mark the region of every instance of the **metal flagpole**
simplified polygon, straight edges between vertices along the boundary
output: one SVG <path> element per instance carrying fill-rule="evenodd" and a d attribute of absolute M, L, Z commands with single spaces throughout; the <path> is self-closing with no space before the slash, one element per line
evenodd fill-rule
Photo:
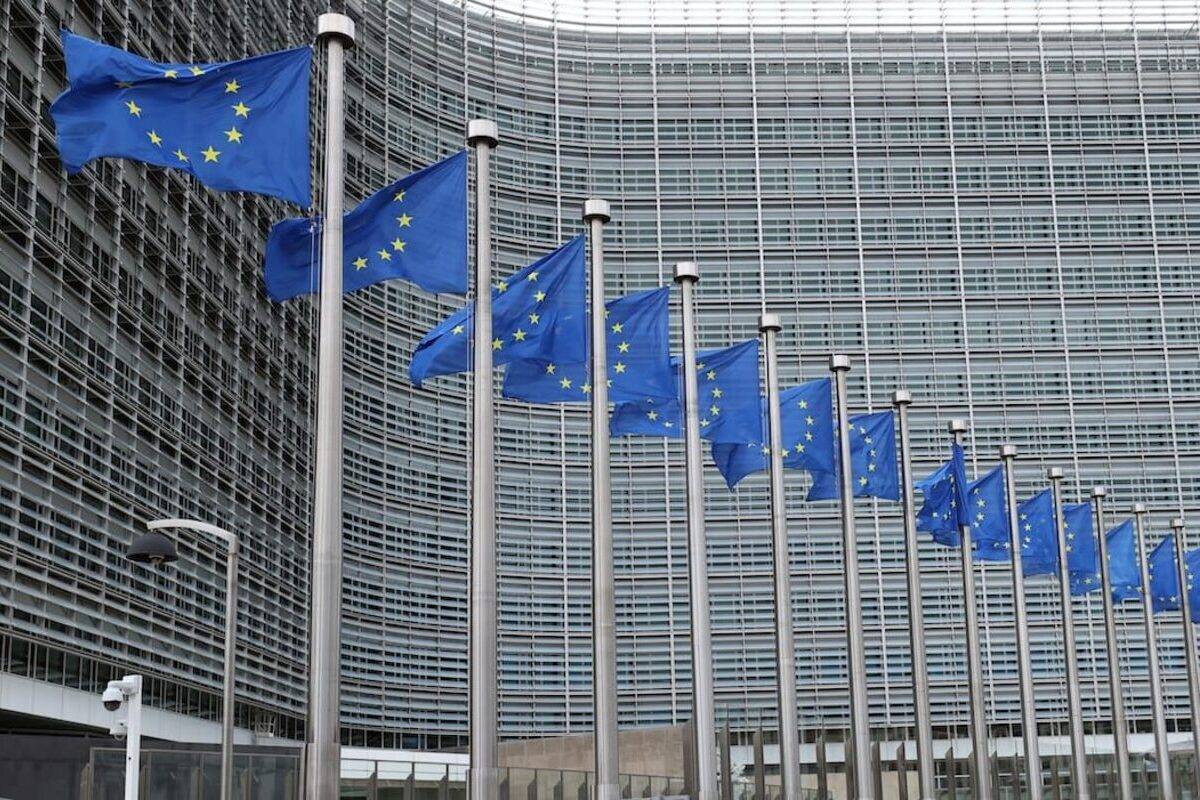
<path fill-rule="evenodd" d="M 1120 791 L 1122 799 L 1133 797 L 1127 728 L 1119 663 L 1119 653 L 1116 633 L 1114 605 L 1111 590 L 1103 504 L 1106 493 L 1105 487 L 1097 486 L 1092 490 L 1093 506 L 1101 572 L 1101 589 L 1105 622 L 1106 650 L 1109 675 L 1110 696 L 1115 757 Z"/>
<path fill-rule="evenodd" d="M 340 777 L 340 643 L 342 562 L 343 377 L 343 327 L 342 318 L 344 162 L 344 50 L 354 45 L 355 25 L 348 16 L 327 12 L 318 18 L 318 35 L 326 47 L 327 96 L 326 101 L 324 215 L 322 234 L 314 495 L 313 544 L 310 581 L 311 594 L 308 740 L 306 758 L 306 797 L 310 800 L 327 800 L 338 796 Z"/>
<path fill-rule="evenodd" d="M 865 654 L 860 586 L 857 559 L 856 534 L 853 500 L 853 485 L 846 376 L 850 368 L 850 358 L 844 355 L 831 355 L 830 368 L 834 375 L 839 464 L 839 490 L 843 540 L 845 608 L 847 637 L 850 701 L 850 734 L 846 759 L 852 767 L 856 797 L 874 799 L 869 712 L 867 697 Z"/>
<path fill-rule="evenodd" d="M 1154 725 L 1154 735 L 1161 795 L 1162 800 L 1173 800 L 1174 795 L 1162 693 L 1156 633 L 1153 616 L 1153 606 L 1144 528 L 1145 517 L 1147 509 L 1144 503 L 1134 503 L 1132 510 L 1134 515 L 1137 540 L 1137 549 L 1143 598 L 1143 610 L 1150 689 L 1151 707 Z"/>
<path fill-rule="evenodd" d="M 498 143 L 497 125 L 488 119 L 469 121 L 467 141 L 476 153 L 476 255 L 474 289 L 475 299 L 472 392 L 473 401 L 469 651 L 470 733 L 469 800 L 497 800 L 499 793 L 497 761 L 497 647 L 493 368 L 492 327 L 490 209 L 490 155 Z"/>
<path fill-rule="evenodd" d="M 690 621 L 691 626 L 693 694 L 693 731 L 697 773 L 696 800 L 717 800 L 717 759 L 715 743 L 715 720 L 706 537 L 705 531 L 702 462 L 699 428 L 695 330 L 694 287 L 699 278 L 697 263 L 681 262 L 675 265 L 675 279 L 681 288 L 685 421 Z"/>
<path fill-rule="evenodd" d="M 929 682 L 927 669 L 919 554 L 919 543 L 914 514 L 910 435 L 908 415 L 908 407 L 912 402 L 911 393 L 905 390 L 898 390 L 893 395 L 893 405 L 898 415 L 900 443 L 901 488 L 903 508 L 907 594 L 909 617 L 918 783 L 918 800 L 933 800 L 936 795 Z"/>
<path fill-rule="evenodd" d="M 1042 796 L 1042 773 L 1039 749 L 1039 740 L 1030 661 L 1030 646 L 1022 561 L 1022 533 L 1019 524 L 1015 483 L 1014 464 L 1017 453 L 1015 445 L 1005 444 L 1000 446 L 1000 454 L 1004 467 L 1010 538 L 1014 616 L 1019 673 L 1019 688 L 1021 703 L 1022 730 L 1025 754 L 1025 775 L 1029 800 L 1039 800 Z"/>
<path fill-rule="evenodd" d="M 1186 564 L 1186 551 L 1184 539 L 1184 519 L 1175 517 L 1171 522 L 1175 539 L 1176 559 L 1181 606 L 1181 617 L 1183 628 L 1183 644 L 1186 657 L 1190 704 L 1193 751 L 1193 764 L 1196 786 L 1200 788 L 1200 661 L 1196 648 L 1194 622 L 1188 600 L 1188 589 L 1190 582 Z"/>
<path fill-rule="evenodd" d="M 992 800 L 992 787 L 988 741 L 988 730 L 986 717 L 980 639 L 973 570 L 973 546 L 970 525 L 960 525 L 960 553 L 963 589 L 968 674 L 969 684 L 970 727 L 972 746 L 972 760 L 977 800 Z M 956 418 L 949 421 L 948 428 L 954 443 L 961 445 L 967 428 L 965 420 Z M 965 494 L 964 486 L 957 494 Z"/>
<path fill-rule="evenodd" d="M 798 722 L 798 702 L 795 669 L 795 645 L 791 599 L 791 574 L 783 470 L 783 453 L 777 353 L 777 336 L 781 329 L 780 316 L 765 312 L 760 318 L 759 330 L 763 335 L 765 345 L 770 458 L 771 522 L 773 541 L 773 568 L 776 634 L 777 688 L 779 715 L 779 753 L 783 800 L 798 800 L 800 796 L 800 764 Z"/>
<path fill-rule="evenodd" d="M 611 219 L 609 202 L 592 197 L 584 203 L 583 218 L 589 227 L 591 246 L 590 290 L 591 360 L 592 532 L 593 687 L 596 789 L 595 800 L 618 800 L 620 795 L 618 771 L 618 740 L 614 580 L 608 410 L 603 227 Z"/>
<path fill-rule="evenodd" d="M 1090 800 L 1078 665 L 1073 619 L 1073 609 L 1068 558 L 1068 543 L 1061 490 L 1063 470 L 1057 467 L 1047 469 L 1047 476 L 1051 483 L 1057 539 L 1059 589 L 1062 611 L 1062 621 L 1071 748 L 1072 783 L 1076 800 Z"/>

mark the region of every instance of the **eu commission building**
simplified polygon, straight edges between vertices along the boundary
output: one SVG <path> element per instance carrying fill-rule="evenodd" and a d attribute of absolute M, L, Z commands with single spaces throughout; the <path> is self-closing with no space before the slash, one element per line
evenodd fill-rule
<path fill-rule="evenodd" d="M 467 119 L 496 120 L 492 191 L 493 274 L 504 277 L 585 229 L 579 211 L 589 196 L 612 203 L 605 243 L 608 297 L 671 284 L 675 262 L 697 261 L 698 345 L 712 349 L 757 336 L 761 311 L 781 314 L 780 373 L 784 386 L 828 376 L 830 353 L 848 354 L 851 412 L 890 410 L 893 390 L 910 390 L 914 474 L 923 477 L 946 458 L 949 419 L 967 419 L 967 473 L 991 469 L 1001 442 L 1018 445 L 1017 492 L 1023 499 L 1044 487 L 1047 466 L 1065 469 L 1064 500 L 1083 503 L 1103 484 L 1113 525 L 1142 501 L 1156 542 L 1174 517 L 1199 520 L 1200 375 L 1200 5 L 1173 2 L 967 10 L 945 2 L 683 4 L 602 0 L 567 3 L 403 0 L 348 4 L 358 36 L 346 59 L 346 206 L 382 185 L 464 148 Z M 224 591 L 220 549 L 208 540 L 179 538 L 179 561 L 164 570 L 128 562 L 125 551 L 151 517 L 197 517 L 236 531 L 242 540 L 236 723 L 256 743 L 305 739 L 317 317 L 315 299 L 273 304 L 262 290 L 262 249 L 271 223 L 300 212 L 274 199 L 209 191 L 183 173 L 110 158 L 69 177 L 60 164 L 47 106 L 67 85 L 60 27 L 159 61 L 235 59 L 312 40 L 322 5 L 308 0 L 195 4 L 97 0 L 0 0 L 0 732 L 101 730 L 91 707 L 109 679 L 141 673 L 147 707 L 186 721 L 178 739 L 212 743 L 221 704 Z M 472 440 L 470 375 L 412 386 L 407 369 L 417 340 L 463 301 L 394 281 L 346 296 L 341 741 L 350 747 L 443 751 L 468 746 L 468 575 Z M 500 740 L 555 737 L 592 731 L 591 498 L 588 407 L 496 400 Z M 684 448 L 679 439 L 613 438 L 612 475 L 619 719 L 623 728 L 670 726 L 692 718 Z M 777 726 L 769 482 L 761 472 L 731 491 L 711 465 L 704 471 L 717 722 L 739 741 Z M 809 476 L 789 471 L 786 502 L 802 742 L 846 729 L 849 718 L 841 524 L 837 502 L 805 502 Z M 871 730 L 877 742 L 909 738 L 914 716 L 901 506 L 863 499 L 856 508 Z M 934 737 L 942 742 L 968 736 L 963 590 L 958 553 L 921 538 L 921 576 Z M 989 736 L 1011 742 L 1021 715 L 1009 565 L 982 564 L 976 570 Z M 1062 619 L 1055 579 L 1027 580 L 1033 687 L 1043 736 L 1067 735 Z M 1112 731 L 1100 595 L 1074 601 L 1084 718 L 1092 736 Z M 1117 628 L 1130 732 L 1151 731 L 1146 640 L 1139 609 L 1118 607 Z M 1158 645 L 1168 731 L 1191 731 L 1183 633 L 1176 614 L 1159 617 Z M 313 142 L 321 142 L 321 81 L 314 77 Z M 678 350 L 678 290 L 672 290 L 672 344 Z"/>

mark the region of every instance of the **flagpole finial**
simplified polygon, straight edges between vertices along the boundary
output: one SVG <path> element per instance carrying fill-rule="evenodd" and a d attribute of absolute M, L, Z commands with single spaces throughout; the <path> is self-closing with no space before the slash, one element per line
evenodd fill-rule
<path fill-rule="evenodd" d="M 1092 497 L 1095 499 L 1101 499 L 1107 496 L 1107 488 L 1103 486 L 1095 486 L 1092 490 Z"/>
<path fill-rule="evenodd" d="M 778 332 L 782 329 L 781 320 L 779 315 L 774 313 L 763 313 L 759 319 L 759 331 L 763 333 L 770 331 Z"/>
<path fill-rule="evenodd" d="M 468 122 L 467 131 L 467 141 L 469 145 L 483 144 L 495 148 L 498 144 L 498 129 L 495 121 L 484 119 L 475 119 Z"/>
<path fill-rule="evenodd" d="M 1017 449 L 1015 445 L 1011 444 L 1002 444 L 999 448 L 999 454 L 1002 459 L 1013 458 L 1017 457 Z"/>
<path fill-rule="evenodd" d="M 1147 513 L 1148 509 L 1145 503 L 1141 502 L 1135 502 L 1132 506 L 1132 513 L 1139 515 Z"/>
<path fill-rule="evenodd" d="M 966 420 L 959 418 L 954 418 L 949 421 L 948 426 L 948 431 L 952 434 L 964 434 L 968 428 Z"/>
<path fill-rule="evenodd" d="M 913 401 L 912 394 L 908 390 L 901 389 L 894 391 L 892 398 L 892 403 L 895 407 L 910 405 Z"/>
<path fill-rule="evenodd" d="M 1049 467 L 1046 472 L 1047 479 L 1053 480 L 1059 480 L 1063 479 L 1064 475 L 1063 469 L 1059 467 Z"/>
<path fill-rule="evenodd" d="M 585 222 L 589 222 L 594 219 L 598 220 L 603 223 L 609 222 L 611 218 L 610 204 L 605 199 L 593 197 L 585 200 L 583 207 L 583 212 L 582 217 Z"/>
<path fill-rule="evenodd" d="M 1176 517 L 1171 520 L 1170 525 L 1171 528 L 1177 531 L 1183 529 L 1185 526 L 1183 517 Z"/>
<path fill-rule="evenodd" d="M 851 364 L 849 356 L 840 354 L 830 355 L 830 369 L 835 372 L 842 371 L 849 371 L 851 368 Z"/>
<path fill-rule="evenodd" d="M 355 23 L 350 17 L 340 13 L 329 12 L 320 15 L 318 21 L 318 38 L 323 40 L 330 37 L 336 37 L 341 39 L 344 47 L 352 47 L 355 42 Z"/>
<path fill-rule="evenodd" d="M 697 262 L 677 262 L 674 269 L 674 278 L 676 282 L 681 282 L 686 280 L 694 283 L 699 281 L 699 274 Z"/>

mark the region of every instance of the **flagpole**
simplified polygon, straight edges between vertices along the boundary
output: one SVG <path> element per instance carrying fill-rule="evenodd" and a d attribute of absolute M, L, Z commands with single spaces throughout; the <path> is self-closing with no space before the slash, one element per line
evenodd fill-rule
<path fill-rule="evenodd" d="M 470 120 L 467 141 L 476 153 L 476 243 L 472 394 L 473 402 L 469 648 L 470 656 L 470 741 L 469 783 L 468 800 L 496 800 L 499 796 L 497 757 L 498 724 L 495 497 L 491 271 L 490 194 L 490 155 L 498 143 L 498 131 L 494 120 Z"/>
<path fill-rule="evenodd" d="M 593 677 L 595 785 L 595 800 L 618 800 L 620 793 L 619 781 L 614 578 L 611 503 L 606 336 L 603 227 L 611 218 L 609 202 L 592 197 L 584 203 L 583 218 L 589 227 L 591 244 L 590 297 L 591 354 L 592 548 Z"/>
<path fill-rule="evenodd" d="M 1015 445 L 1003 444 L 999 453 L 1004 465 L 1004 469 L 1010 538 L 1014 616 L 1019 673 L 1019 687 L 1021 706 L 1022 730 L 1025 754 L 1025 772 L 1028 796 L 1032 800 L 1041 800 L 1043 790 L 1038 731 L 1030 659 L 1030 647 L 1022 559 L 1022 539 L 1018 517 L 1014 467 L 1017 450 Z"/>
<path fill-rule="evenodd" d="M 960 525 L 960 554 L 963 588 L 969 692 L 970 724 L 972 747 L 972 759 L 976 789 L 975 800 L 992 800 L 992 788 L 990 762 L 988 751 L 988 731 L 984 699 L 984 691 L 979 628 L 974 584 L 972 538 L 970 525 Z M 953 442 L 961 446 L 967 427 L 966 420 L 956 418 L 949 421 L 948 428 Z M 966 487 L 956 491 L 956 496 L 965 495 Z"/>
<path fill-rule="evenodd" d="M 697 793 L 695 800 L 717 800 L 717 760 L 715 742 L 715 721 L 706 535 L 705 530 L 703 481 L 699 425 L 695 330 L 694 288 L 699 279 L 697 263 L 680 261 L 675 267 L 675 279 L 681 288 L 684 390 L 685 439 L 689 570 L 689 590 L 692 654 L 694 751 L 696 755 Z"/>
<path fill-rule="evenodd" d="M 771 521 L 773 544 L 773 576 L 775 607 L 780 769 L 782 787 L 781 800 L 800 800 L 800 764 L 798 722 L 798 703 L 795 667 L 795 644 L 791 598 L 791 572 L 784 488 L 782 430 L 777 355 L 777 337 L 782 328 L 779 314 L 765 313 L 760 316 L 759 329 L 764 338 L 765 348 L 770 461 Z"/>
<path fill-rule="evenodd" d="M 893 393 L 893 405 L 898 415 L 900 439 L 901 485 L 904 524 L 907 594 L 909 618 L 918 781 L 918 800 L 933 800 L 936 796 L 929 682 L 927 667 L 919 554 L 919 543 L 914 514 L 913 483 L 908 407 L 912 402 L 911 392 L 899 390 Z"/>
<path fill-rule="evenodd" d="M 1186 551 L 1184 539 L 1184 519 L 1175 517 L 1171 522 L 1175 540 L 1176 563 L 1181 604 L 1181 618 L 1183 629 L 1183 646 L 1185 652 L 1189 691 L 1193 752 L 1193 766 L 1196 785 L 1200 788 L 1200 658 L 1197 654 L 1194 623 L 1189 602 L 1189 577 L 1186 565 Z"/>
<path fill-rule="evenodd" d="M 839 494 L 841 507 L 844 567 L 844 583 L 850 699 L 850 738 L 848 742 L 847 763 L 852 765 L 855 797 L 875 799 L 874 785 L 871 779 L 870 723 L 867 696 L 865 653 L 860 585 L 857 560 L 857 542 L 853 500 L 853 485 L 846 375 L 850 368 L 850 358 L 844 355 L 831 355 L 830 368 L 834 376 L 839 462 Z"/>
<path fill-rule="evenodd" d="M 1132 798 L 1132 780 L 1129 757 L 1128 732 L 1124 707 L 1119 654 L 1115 623 L 1115 614 L 1109 575 L 1108 554 L 1103 506 L 1106 490 L 1104 486 L 1096 486 L 1092 490 L 1093 508 L 1099 553 L 1099 563 L 1101 571 L 1101 589 L 1105 622 L 1106 652 L 1109 676 L 1110 696 L 1115 757 L 1121 798 Z"/>
<path fill-rule="evenodd" d="M 1064 511 L 1061 490 L 1063 470 L 1057 467 L 1047 469 L 1047 476 L 1051 483 L 1057 541 L 1057 554 L 1060 602 L 1062 609 L 1062 621 L 1071 748 L 1072 783 L 1076 800 L 1090 800 L 1087 772 L 1086 755 L 1078 665 L 1073 618 L 1073 612 Z"/>
<path fill-rule="evenodd" d="M 1154 728 L 1153 732 L 1157 758 L 1161 800 L 1173 800 L 1174 794 L 1162 692 L 1156 633 L 1153 615 L 1153 597 L 1151 591 L 1144 527 L 1147 510 L 1145 504 L 1138 502 L 1133 505 L 1137 543 L 1137 551 L 1142 589 L 1143 613 L 1148 664 L 1148 676 Z"/>
<path fill-rule="evenodd" d="M 343 326 L 342 317 L 344 165 L 344 53 L 355 41 L 355 25 L 348 16 L 327 12 L 318 18 L 318 34 L 325 46 L 327 83 L 324 164 L 325 174 L 319 309 L 318 375 L 316 421 L 313 538 L 310 583 L 311 599 L 310 620 L 309 705 L 305 795 L 310 800 L 325 800 L 338 796 L 340 779 L 340 641 L 342 570 L 343 370 Z"/>

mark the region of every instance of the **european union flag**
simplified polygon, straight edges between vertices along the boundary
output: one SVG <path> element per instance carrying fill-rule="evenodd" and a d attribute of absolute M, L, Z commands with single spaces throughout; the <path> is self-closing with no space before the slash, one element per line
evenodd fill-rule
<path fill-rule="evenodd" d="M 1057 528 L 1054 514 L 1052 490 L 1045 489 L 1018 505 L 1018 519 L 1023 575 L 1029 577 L 1046 574 L 1055 574 L 1058 570 Z"/>
<path fill-rule="evenodd" d="M 783 464 L 785 468 L 832 473 L 835 469 L 831 380 L 825 377 L 780 391 L 781 439 L 783 450 Z M 711 445 L 711 455 L 715 465 L 724 477 L 731 491 L 746 475 L 768 469 L 767 416 L 766 398 L 761 398 L 761 437 L 745 444 L 716 442 Z"/>
<path fill-rule="evenodd" d="M 495 367 L 522 359 L 576 362 L 585 360 L 586 313 L 584 239 L 582 234 L 493 287 L 492 349 Z M 471 371 L 471 345 L 474 328 L 474 303 L 469 303 L 448 317 L 423 337 L 416 347 L 410 366 L 410 375 L 414 385 L 419 386 L 429 377 Z"/>
<path fill-rule="evenodd" d="M 608 301 L 606 305 L 606 328 L 607 368 L 610 400 L 615 403 L 638 401 L 654 398 L 669 400 L 675 396 L 675 379 L 669 352 L 669 324 L 668 317 L 669 287 L 660 287 Z M 507 366 L 502 395 L 534 403 L 583 403 L 591 393 L 590 368 L 588 361 L 570 363 L 536 360 L 517 360 Z M 588 353 L 591 346 L 590 335 L 586 338 Z"/>
<path fill-rule="evenodd" d="M 463 151 L 407 176 L 374 193 L 343 217 L 343 292 L 350 292 L 394 277 L 409 280 L 429 292 L 465 294 L 468 290 L 466 190 L 467 186 L 467 154 Z M 314 219 L 292 218 L 273 225 L 266 246 L 264 278 L 268 295 L 277 302 L 320 290 L 320 270 L 315 258 L 321 250 L 314 234 Z"/>
<path fill-rule="evenodd" d="M 89 161 L 101 157 L 122 157 L 187 171 L 213 189 L 252 192 L 278 197 L 308 208 L 311 204 L 309 125 L 308 113 L 311 48 L 303 47 L 232 62 L 196 63 L 160 63 L 62 31 L 69 86 L 52 104 L 60 157 L 69 173 L 78 173 Z"/>
<path fill-rule="evenodd" d="M 1200 571 L 1200 547 L 1186 552 L 1185 559 L 1185 575 L 1187 583 L 1186 588 L 1189 608 L 1193 621 L 1200 619 L 1200 583 L 1195 580 L 1195 574 Z"/>
<path fill-rule="evenodd" d="M 965 459 L 962 446 L 954 442 L 951 446 L 951 457 L 932 473 L 915 484 L 923 492 L 923 504 L 916 518 L 917 530 L 929 532 L 935 542 L 944 546 L 956 548 L 961 546 L 960 526 L 970 524 L 967 512 Z"/>
<path fill-rule="evenodd" d="M 1176 558 L 1175 536 L 1168 533 L 1150 553 L 1148 567 L 1153 612 L 1173 611 L 1181 609 L 1181 594 L 1179 590 L 1178 569 Z"/>
<path fill-rule="evenodd" d="M 1109 531 L 1106 535 L 1109 583 L 1114 602 L 1120 602 L 1140 596 L 1141 583 L 1139 566 L 1137 561 L 1135 532 L 1132 521 L 1127 520 Z"/>
<path fill-rule="evenodd" d="M 968 485 L 967 494 L 967 509 L 975 558 L 986 561 L 1010 561 L 1011 539 L 1003 466 L 997 466 Z"/>
<path fill-rule="evenodd" d="M 762 438 L 758 362 L 758 340 L 752 339 L 727 348 L 698 353 L 697 362 L 700 436 L 711 441 L 741 443 Z M 682 404 L 681 357 L 672 356 L 677 392 L 675 399 L 662 401 L 650 400 L 615 404 L 609 429 L 614 436 L 633 435 L 663 436 L 678 438 L 682 436 Z"/>
<path fill-rule="evenodd" d="M 895 501 L 900 499 L 894 419 L 891 411 L 850 416 L 850 430 L 851 474 L 856 498 L 868 496 Z M 827 472 L 813 472 L 813 483 L 805 500 L 814 501 L 840 498 L 836 449 L 834 445 L 835 469 Z"/>
<path fill-rule="evenodd" d="M 1091 503 L 1064 504 L 1063 511 L 1068 568 L 1070 573 L 1071 591 L 1072 595 L 1083 595 L 1100 589 L 1100 576 L 1098 546 L 1095 534 Z"/>

